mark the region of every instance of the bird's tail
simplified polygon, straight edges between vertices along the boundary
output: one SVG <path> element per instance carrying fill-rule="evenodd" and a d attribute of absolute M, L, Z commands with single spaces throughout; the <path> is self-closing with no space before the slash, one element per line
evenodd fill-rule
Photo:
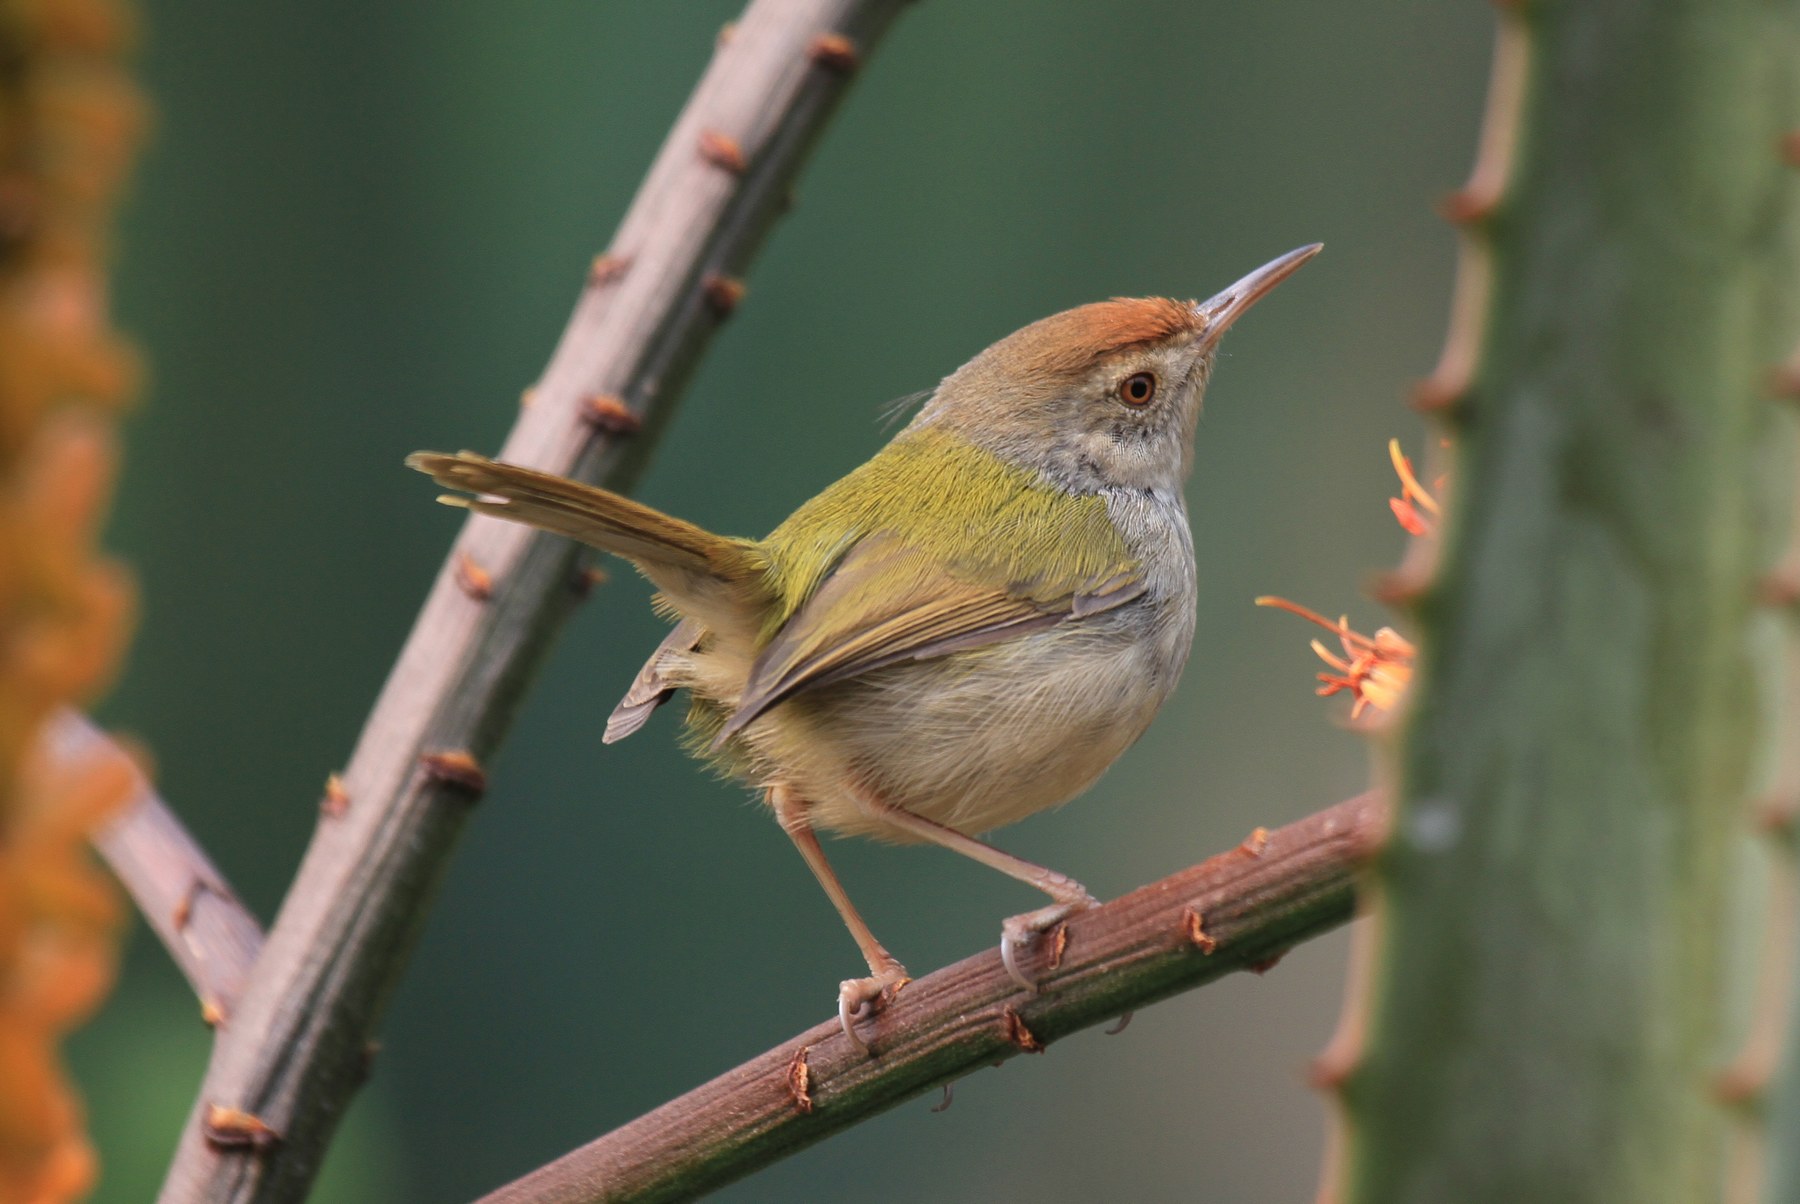
<path fill-rule="evenodd" d="M 711 626 L 733 626 L 753 619 L 765 602 L 766 558 L 752 542 L 720 536 L 610 491 L 463 451 L 455 455 L 419 451 L 405 462 L 445 486 L 474 496 L 442 496 L 439 501 L 567 536 L 630 560 L 657 586 L 676 609 Z"/>

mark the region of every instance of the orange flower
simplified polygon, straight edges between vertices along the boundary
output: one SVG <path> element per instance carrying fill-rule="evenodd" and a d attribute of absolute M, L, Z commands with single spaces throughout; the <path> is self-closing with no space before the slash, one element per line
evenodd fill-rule
<path fill-rule="evenodd" d="M 142 107 L 119 62 L 130 39 L 130 15 L 112 0 L 38 0 L 8 5 L 0 26 L 0 123 L 0 338 L 0 1201 L 61 1204 L 90 1195 L 98 1172 L 78 1097 L 61 1064 L 60 1040 L 98 1005 L 110 986 L 124 911 L 113 884 L 91 860 L 87 833 L 126 798 L 134 776 L 121 757 L 62 765 L 42 756 L 42 724 L 59 708 L 91 697 L 112 673 L 127 635 L 131 591 L 122 571 L 95 551 L 114 475 L 113 418 L 132 392 L 135 359 L 110 325 L 104 267 L 114 196 L 131 159 Z"/>
<path fill-rule="evenodd" d="M 1310 645 L 1331 671 L 1318 674 L 1318 695 L 1328 697 L 1344 691 L 1353 695 L 1352 720 L 1359 718 L 1368 706 L 1387 713 L 1396 708 L 1410 683 L 1417 648 L 1392 628 L 1382 627 L 1371 637 L 1351 629 L 1345 616 L 1334 622 L 1318 613 L 1281 597 L 1258 597 L 1255 604 L 1286 610 L 1333 632 L 1342 647 L 1341 655 L 1319 639 Z M 1402 453 L 1398 439 L 1389 439 L 1389 457 L 1401 485 L 1401 496 L 1390 498 L 1390 509 L 1403 528 L 1413 536 L 1435 536 L 1441 515 L 1440 502 L 1419 482 L 1409 458 Z M 1440 476 L 1433 486 L 1441 494 L 1445 480 Z"/>
<path fill-rule="evenodd" d="M 1264 596 L 1256 599 L 1256 604 L 1286 610 L 1335 633 L 1344 649 L 1341 657 L 1318 639 L 1310 642 L 1313 649 L 1332 671 L 1318 674 L 1318 695 L 1325 698 L 1344 691 L 1353 695 L 1352 719 L 1359 718 L 1368 705 L 1386 713 L 1395 709 L 1411 680 L 1416 647 L 1391 628 L 1382 627 L 1371 638 L 1351 629 L 1345 616 L 1334 622 L 1313 611 L 1280 597 Z"/>
<path fill-rule="evenodd" d="M 1390 508 L 1402 527 L 1411 535 L 1422 536 L 1434 534 L 1440 514 L 1439 503 L 1420 483 L 1414 474 L 1411 462 L 1401 451 L 1398 439 L 1391 439 L 1389 443 L 1390 459 L 1403 487 L 1401 497 L 1390 498 Z M 1441 491 L 1444 482 L 1441 477 L 1435 485 Z"/>

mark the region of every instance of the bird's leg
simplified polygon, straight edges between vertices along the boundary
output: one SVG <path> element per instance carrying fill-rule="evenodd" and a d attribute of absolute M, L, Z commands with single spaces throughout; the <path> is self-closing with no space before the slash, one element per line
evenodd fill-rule
<path fill-rule="evenodd" d="M 1052 905 L 1004 920 L 1000 950 L 1004 966 L 1012 978 L 1030 994 L 1037 994 L 1037 982 L 1020 969 L 1017 953 L 1072 914 L 1097 905 L 1098 901 L 1078 882 L 1068 876 L 1007 853 L 972 837 L 880 800 L 865 789 L 854 788 L 853 795 L 869 817 L 963 855 L 1039 889 L 1055 900 Z"/>
<path fill-rule="evenodd" d="M 846 980 L 839 985 L 839 1021 L 849 1041 L 866 1056 L 870 1052 L 855 1030 L 855 1021 L 881 1007 L 882 1001 L 910 981 L 904 966 L 881 945 L 856 909 L 830 865 L 805 814 L 806 801 L 785 782 L 770 786 L 767 797 L 780 823 L 830 899 L 866 959 L 871 975 L 866 978 Z"/>

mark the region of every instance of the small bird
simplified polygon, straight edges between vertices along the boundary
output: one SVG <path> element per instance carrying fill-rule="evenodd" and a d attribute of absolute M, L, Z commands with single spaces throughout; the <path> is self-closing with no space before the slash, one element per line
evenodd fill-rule
<path fill-rule="evenodd" d="M 1028 993 L 1037 988 L 1019 960 L 1037 937 L 1097 900 L 1075 880 L 987 845 L 977 836 L 1083 793 L 1144 731 L 1179 679 L 1195 628 L 1196 564 L 1183 493 L 1201 401 L 1221 336 L 1248 308 L 1322 249 L 1314 243 L 1277 258 L 1202 303 L 1157 298 L 1105 300 L 1044 318 L 995 343 L 941 382 L 914 419 L 871 459 L 809 500 L 763 540 L 723 537 L 606 490 L 473 454 L 414 453 L 406 463 L 463 494 L 439 500 L 573 538 L 629 560 L 656 586 L 658 607 L 679 619 L 613 711 L 602 738 L 608 744 L 635 732 L 677 689 L 688 691 L 687 742 L 696 754 L 760 790 L 855 939 L 870 973 L 840 984 L 839 1019 L 851 1043 L 868 1053 L 856 1029 L 908 981 L 906 970 L 871 933 L 827 861 L 817 831 L 942 845 L 1042 890 L 1052 903 L 1002 923 L 1003 964 Z"/>

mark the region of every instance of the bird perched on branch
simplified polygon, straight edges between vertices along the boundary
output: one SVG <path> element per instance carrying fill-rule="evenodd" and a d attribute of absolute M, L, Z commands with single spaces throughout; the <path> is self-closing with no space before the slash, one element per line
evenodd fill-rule
<path fill-rule="evenodd" d="M 1204 302 L 1119 298 L 1055 314 L 1000 340 L 943 381 L 910 424 L 869 461 L 813 498 L 762 540 L 723 537 L 606 490 L 473 454 L 415 453 L 407 463 L 462 494 L 442 501 L 567 536 L 628 559 L 657 587 L 659 605 L 679 618 L 606 723 L 605 743 L 634 733 L 675 690 L 688 691 L 687 739 L 696 754 L 760 789 L 855 938 L 870 974 L 841 983 L 838 1012 L 847 1037 L 866 1050 L 855 1025 L 908 981 L 905 969 L 870 932 L 826 860 L 817 830 L 944 846 L 1039 888 L 1052 903 L 1004 922 L 1001 951 L 1007 970 L 1028 992 L 1036 989 L 1021 960 L 1037 936 L 1096 901 L 1077 881 L 984 844 L 977 835 L 1078 796 L 1143 732 L 1174 686 L 1188 657 L 1195 622 L 1196 566 L 1183 493 L 1201 400 L 1221 336 L 1250 306 L 1319 251 L 1316 243 L 1275 259 Z"/>

